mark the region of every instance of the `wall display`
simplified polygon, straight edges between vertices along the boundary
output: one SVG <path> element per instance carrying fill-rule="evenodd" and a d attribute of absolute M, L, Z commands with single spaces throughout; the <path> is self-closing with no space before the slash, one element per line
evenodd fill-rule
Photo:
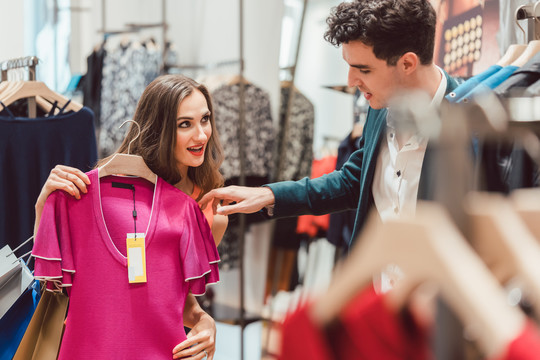
<path fill-rule="evenodd" d="M 482 71 L 493 64 L 493 59 L 498 59 L 501 55 L 495 34 L 499 31 L 499 0 L 487 0 L 483 2 L 467 0 L 431 0 L 432 4 L 437 12 L 437 20 L 434 59 L 435 63 L 453 76 L 469 77 Z"/>

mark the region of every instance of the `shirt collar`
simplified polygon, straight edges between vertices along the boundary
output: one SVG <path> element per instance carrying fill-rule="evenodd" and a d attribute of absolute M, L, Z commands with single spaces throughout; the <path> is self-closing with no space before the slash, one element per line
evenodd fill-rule
<path fill-rule="evenodd" d="M 443 70 L 439 66 L 435 65 L 441 75 L 441 79 L 439 85 L 433 98 L 430 104 L 430 107 L 437 108 L 441 105 L 443 99 L 446 91 L 447 85 L 447 80 Z M 395 122 L 398 120 L 392 116 L 392 112 L 390 108 L 387 108 L 387 115 L 386 119 L 388 128 L 389 127 L 395 130 L 396 126 Z"/>

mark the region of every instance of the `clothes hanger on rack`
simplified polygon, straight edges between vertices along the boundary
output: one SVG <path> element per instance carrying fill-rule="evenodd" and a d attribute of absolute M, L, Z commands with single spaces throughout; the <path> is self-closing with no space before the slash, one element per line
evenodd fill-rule
<path fill-rule="evenodd" d="M 510 198 L 512 204 L 515 210 L 527 226 L 531 233 L 535 236 L 536 240 L 540 243 L 540 189 L 536 188 L 524 188 L 512 191 Z"/>
<path fill-rule="evenodd" d="M 65 110 L 78 111 L 83 107 L 81 104 L 71 101 L 62 95 L 52 90 L 45 85 L 45 83 L 38 81 L 6 81 L 5 90 L 0 93 L 0 100 L 7 106 L 20 99 L 34 97 L 40 97 L 51 104 L 56 101 L 59 104 L 68 104 Z"/>
<path fill-rule="evenodd" d="M 523 44 L 511 44 L 508 48 L 504 55 L 496 62 L 496 65 L 503 66 L 507 66 L 511 64 L 524 52 L 527 47 L 527 45 Z"/>
<path fill-rule="evenodd" d="M 383 225 L 375 212 L 371 214 L 365 228 L 347 260 L 338 267 L 326 295 L 316 300 L 310 310 L 310 315 L 315 324 L 324 327 L 337 318 L 341 311 L 362 288 L 369 284 L 374 274 L 379 274 L 389 264 L 397 265 L 404 272 L 404 278 L 396 285 L 412 287 L 427 281 L 434 281 L 439 287 L 442 297 L 462 322 L 466 329 L 473 329 L 478 343 L 486 356 L 490 358 L 501 355 L 508 345 L 522 330 L 525 324 L 525 316 L 521 311 L 508 305 L 504 291 L 483 262 L 468 244 L 440 204 L 428 202 L 419 201 L 415 218 L 390 220 Z"/>
<path fill-rule="evenodd" d="M 540 52 L 540 40 L 533 39 L 528 42 L 527 46 L 521 55 L 510 64 L 516 66 L 521 67 L 526 64 L 529 60 L 539 52 Z M 534 5 L 532 11 L 532 16 L 534 19 L 534 28 L 540 26 L 540 22 L 537 16 L 537 8 L 540 3 L 538 0 Z M 518 21 L 518 14 L 521 8 L 516 9 L 516 22 L 517 26 L 521 29 L 525 37 L 525 31 L 520 25 Z"/>
<path fill-rule="evenodd" d="M 524 283 L 526 292 L 531 295 L 528 300 L 532 305 L 536 314 L 540 317 L 540 273 L 540 244 L 536 239 L 514 208 L 510 200 L 501 194 L 491 193 L 469 193 L 465 201 L 465 212 L 469 218 L 469 236 L 471 244 L 493 273 L 502 284 L 507 284 L 511 279 L 517 278 Z"/>
<path fill-rule="evenodd" d="M 108 162 L 98 168 L 99 178 L 110 175 L 118 175 L 135 176 L 143 178 L 154 184 L 157 182 L 157 175 L 150 170 L 141 156 L 129 154 L 131 145 L 140 135 L 140 127 L 138 123 L 133 120 L 127 120 L 119 126 L 121 127 L 128 122 L 132 122 L 137 126 L 138 132 L 136 137 L 129 142 L 127 154 L 121 153 L 115 153 Z"/>

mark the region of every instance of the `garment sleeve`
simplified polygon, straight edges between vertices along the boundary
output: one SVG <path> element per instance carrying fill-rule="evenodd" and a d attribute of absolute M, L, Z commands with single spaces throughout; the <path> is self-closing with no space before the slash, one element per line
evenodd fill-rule
<path fill-rule="evenodd" d="M 358 204 L 360 185 L 359 183 L 363 158 L 363 149 L 361 148 L 352 154 L 350 158 L 341 169 L 314 179 L 305 178 L 298 181 L 286 181 L 265 185 L 273 191 L 275 198 L 274 217 L 284 217 L 308 214 L 319 215 L 356 208 Z"/>
<path fill-rule="evenodd" d="M 46 281 L 48 290 L 58 289 L 62 287 L 70 287 L 72 284 L 72 277 L 75 272 L 75 268 L 73 260 L 69 227 L 69 215 L 66 195 L 58 191 L 54 191 L 48 198 L 45 204 L 31 255 L 35 258 L 35 264 L 34 275 L 36 279 Z"/>
<path fill-rule="evenodd" d="M 218 264 L 220 260 L 209 225 L 198 205 L 193 200 L 193 204 L 189 204 L 188 212 L 186 212 L 185 223 L 181 239 L 180 247 L 182 264 L 184 271 L 184 279 L 189 285 L 191 292 L 195 295 L 203 295 L 206 290 L 206 285 L 219 282 L 219 277 Z"/>

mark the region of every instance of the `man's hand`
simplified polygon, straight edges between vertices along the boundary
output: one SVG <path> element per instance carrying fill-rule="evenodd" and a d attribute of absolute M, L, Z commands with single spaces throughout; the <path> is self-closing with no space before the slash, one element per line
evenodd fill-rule
<path fill-rule="evenodd" d="M 211 202 L 215 214 L 227 215 L 235 213 L 253 213 L 259 211 L 264 207 L 274 204 L 275 198 L 273 193 L 269 187 L 251 187 L 230 186 L 222 188 L 215 189 L 203 196 L 199 203 L 203 209 Z M 218 207 L 219 203 L 222 206 Z"/>

